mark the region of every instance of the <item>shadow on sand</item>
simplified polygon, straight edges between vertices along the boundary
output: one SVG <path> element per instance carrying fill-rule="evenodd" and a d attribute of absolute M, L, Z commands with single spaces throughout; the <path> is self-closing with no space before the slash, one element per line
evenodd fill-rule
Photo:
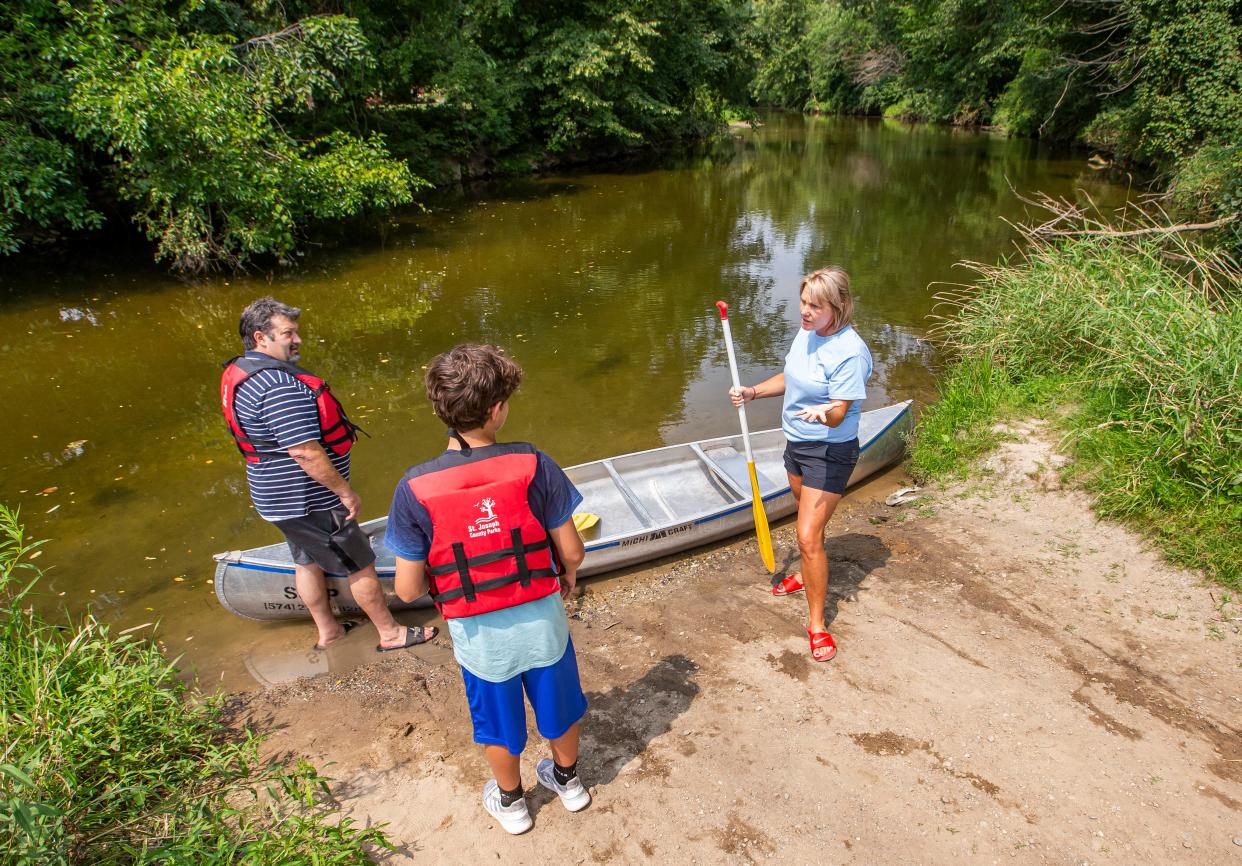
<path fill-rule="evenodd" d="M 584 783 L 591 787 L 612 783 L 623 768 L 636 758 L 641 759 L 641 765 L 634 773 L 639 779 L 666 775 L 667 769 L 663 759 L 647 752 L 651 742 L 671 729 L 673 721 L 685 712 L 701 690 L 695 679 L 700 667 L 685 655 L 675 654 L 660 658 L 639 680 L 600 692 L 587 692 L 589 708 L 582 724 L 582 738 L 579 768 Z M 554 798 L 548 791 L 528 786 L 527 799 L 533 813 Z"/>
<path fill-rule="evenodd" d="M 890 549 L 875 535 L 850 532 L 837 536 L 829 536 L 826 541 L 829 563 L 829 590 L 825 606 L 825 621 L 830 626 L 837 617 L 841 603 L 856 601 L 865 581 L 873 571 L 884 567 L 891 555 Z M 797 548 L 778 551 L 778 572 L 770 578 L 773 586 L 785 575 L 798 571 L 800 563 Z"/>

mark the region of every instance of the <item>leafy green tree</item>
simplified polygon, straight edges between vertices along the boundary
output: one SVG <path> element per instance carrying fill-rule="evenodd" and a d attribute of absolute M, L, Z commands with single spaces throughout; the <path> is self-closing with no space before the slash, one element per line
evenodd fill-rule
<path fill-rule="evenodd" d="M 872 95 L 872 89 L 884 83 L 900 70 L 904 57 L 884 44 L 873 21 L 858 10 L 837 4 L 822 4 L 815 9 L 809 19 L 807 43 L 804 50 L 809 59 L 810 105 L 819 110 L 834 112 L 869 111 L 882 105 Z"/>
<path fill-rule="evenodd" d="M 119 173 L 118 196 L 134 204 L 136 221 L 157 244 L 157 258 L 170 260 L 176 269 L 194 271 L 220 263 L 236 265 L 257 254 L 286 255 L 295 248 L 297 227 L 308 219 L 340 219 L 373 207 L 384 209 L 409 201 L 416 181 L 404 164 L 388 160 L 381 138 L 358 139 L 339 131 L 307 141 L 296 140 L 278 123 L 278 114 L 313 110 L 317 100 L 339 96 L 336 70 L 369 62 L 365 41 L 355 22 L 343 17 L 313 17 L 237 45 L 210 35 L 165 33 L 144 43 L 112 5 L 100 2 L 75 15 L 71 32 L 61 49 L 76 60 L 69 72 L 71 129 L 79 138 L 110 154 Z"/>
<path fill-rule="evenodd" d="M 722 121 L 726 105 L 744 98 L 744 56 L 741 43 L 745 10 L 736 0 L 564 0 L 544 3 L 505 2 L 493 4 L 484 29 L 496 38 L 495 58 L 513 73 L 539 145 L 555 152 L 658 142 L 709 131 Z"/>
<path fill-rule="evenodd" d="M 412 201 L 412 190 L 421 183 L 405 164 L 389 159 L 380 136 L 357 137 L 338 130 L 306 138 L 295 137 L 283 120 L 314 112 L 318 103 L 341 96 L 341 75 L 372 62 L 357 22 L 338 16 L 312 17 L 245 41 L 199 32 L 182 32 L 190 13 L 202 15 L 202 7 L 181 8 L 156 2 L 113 4 L 98 0 L 82 7 L 27 0 L 7 12 L 11 29 L 0 46 L 6 95 L 4 116 L 6 164 L 2 178 L 6 209 L 0 223 L 0 247 L 10 252 L 21 244 L 21 229 L 84 228 L 100 224 L 100 211 L 92 207 L 88 189 L 131 207 L 134 220 L 156 244 L 156 255 L 179 270 L 194 271 L 223 264 L 237 266 L 260 254 L 283 256 L 294 250 L 299 230 L 310 221 L 343 218 Z"/>
<path fill-rule="evenodd" d="M 359 21 L 377 59 L 362 87 L 353 93 L 344 122 L 360 122 L 366 129 L 384 132 L 393 152 L 441 181 L 449 177 L 439 164 L 486 164 L 492 157 L 523 145 L 531 128 L 520 104 L 520 80 L 497 59 L 495 34 L 489 31 L 491 4 L 468 0 L 351 0 L 343 5 L 347 14 Z M 323 11 L 313 3 L 306 7 L 307 13 Z"/>
<path fill-rule="evenodd" d="M 1014 134 L 1087 142 L 1125 159 L 1151 164 L 1165 174 L 1183 205 L 1226 215 L 1242 208 L 1242 0 L 1020 0 L 995 4 L 982 0 L 758 0 L 749 39 L 757 58 L 753 89 L 756 98 L 783 106 L 844 113 L 883 113 L 910 119 L 1000 125 Z"/>
<path fill-rule="evenodd" d="M 741 46 L 747 25 L 747 5 L 739 0 L 563 0 L 539 3 L 508 0 L 350 1 L 343 10 L 358 20 L 377 57 L 362 101 L 355 93 L 355 112 L 366 128 L 384 131 L 396 152 L 441 177 L 445 174 L 431 167 L 435 162 L 454 161 L 469 173 L 504 169 L 508 164 L 525 168 L 549 152 L 572 159 L 710 133 L 745 100 L 751 62 Z M 299 15 L 323 11 L 313 2 L 294 8 Z"/>
<path fill-rule="evenodd" d="M 287 257 L 309 226 L 405 205 L 426 180 L 529 166 L 549 153 L 570 160 L 712 133 L 745 102 L 751 59 L 743 44 L 751 7 L 743 0 L 315 0 L 175 0 L 16 0 L 0 9 L 0 152 L 1 252 L 13 252 L 33 237 L 98 226 L 106 213 L 129 215 L 154 243 L 157 257 L 182 270 L 241 265 L 259 256 Z"/>
<path fill-rule="evenodd" d="M 752 86 L 753 96 L 763 104 L 802 108 L 808 100 L 811 91 L 809 65 L 806 49 L 810 0 L 756 0 L 751 37 L 756 66 Z"/>
<path fill-rule="evenodd" d="M 1127 38 L 1115 47 L 1108 70 L 1118 95 L 1097 116 L 1083 134 L 1090 141 L 1128 157 L 1151 163 L 1166 171 L 1182 204 L 1227 215 L 1242 211 L 1242 37 L 1242 3 L 1235 0 L 1187 0 L 1175 3 L 1156 0 L 1127 0 L 1122 20 Z M 1234 227 L 1234 242 L 1242 240 Z"/>
<path fill-rule="evenodd" d="M 14 253 L 23 246 L 23 234 L 41 233 L 49 236 L 59 230 L 95 228 L 103 222 L 103 216 L 90 200 L 83 175 L 87 164 L 73 141 L 60 135 L 68 92 L 67 84 L 47 72 L 56 65 L 44 58 L 53 48 L 52 27 L 59 14 L 51 1 L 0 4 L 0 204 L 0 254 Z"/>

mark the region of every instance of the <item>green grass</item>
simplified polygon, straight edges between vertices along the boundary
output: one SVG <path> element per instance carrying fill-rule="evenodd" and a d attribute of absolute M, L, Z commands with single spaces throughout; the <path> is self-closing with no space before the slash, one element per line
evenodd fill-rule
<path fill-rule="evenodd" d="M 1242 589 L 1242 282 L 1231 261 L 1183 241 L 1159 245 L 1108 238 L 1084 238 L 1054 244 L 1036 243 L 1022 261 L 981 268 L 975 284 L 943 298 L 957 310 L 935 330 L 954 359 L 941 382 L 941 399 L 921 417 L 912 453 L 912 471 L 922 479 L 960 476 L 1000 439 L 993 427 L 998 420 L 1023 416 L 1046 417 L 1062 431 L 1071 462 L 1066 474 L 1094 494 L 1099 513 L 1126 522 L 1155 538 L 1171 561 L 1203 570 L 1222 585 Z"/>
<path fill-rule="evenodd" d="M 368 862 L 368 851 L 390 847 L 380 830 L 358 828 L 328 801 L 326 780 L 307 764 L 289 766 L 259 759 L 259 736 L 230 729 L 221 719 L 221 695 L 199 700 L 178 681 L 175 668 L 148 639 L 113 633 L 89 615 L 63 626 L 46 622 L 29 605 L 40 575 L 29 559 L 36 545 L 26 543 L 16 513 L 0 505 L 0 754 L 0 864 L 336 864 Z"/>
<path fill-rule="evenodd" d="M 976 459 L 991 451 L 1006 435 L 994 429 L 998 421 L 1015 417 L 1044 417 L 1049 406 L 1054 406 L 1061 385 L 1057 380 L 1044 377 L 1026 382 L 1015 381 L 985 358 L 966 358 L 954 363 L 939 383 L 940 399 L 921 414 L 911 455 L 911 471 L 917 479 L 966 479 Z"/>

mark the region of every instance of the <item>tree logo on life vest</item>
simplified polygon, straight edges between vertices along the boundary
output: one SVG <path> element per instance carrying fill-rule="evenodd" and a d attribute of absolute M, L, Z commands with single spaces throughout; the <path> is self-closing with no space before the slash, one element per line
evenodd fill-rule
<path fill-rule="evenodd" d="M 468 528 L 468 534 L 472 539 L 500 533 L 500 520 L 495 514 L 494 508 L 496 504 L 492 498 L 485 498 L 474 506 L 484 512 L 483 516 L 479 517 Z"/>

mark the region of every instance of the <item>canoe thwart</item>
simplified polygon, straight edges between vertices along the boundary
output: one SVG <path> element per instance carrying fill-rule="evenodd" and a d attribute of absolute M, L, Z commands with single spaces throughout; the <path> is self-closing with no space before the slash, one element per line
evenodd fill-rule
<path fill-rule="evenodd" d="M 611 478 L 627 504 L 637 517 L 644 527 L 650 528 L 656 525 L 655 520 L 630 486 L 620 475 L 613 464 L 612 460 L 603 460 L 601 462 Z"/>
<path fill-rule="evenodd" d="M 699 458 L 712 472 L 715 477 L 726 485 L 733 494 L 740 500 L 748 499 L 750 495 L 730 474 L 702 449 L 698 443 L 691 443 L 691 448 Z"/>

